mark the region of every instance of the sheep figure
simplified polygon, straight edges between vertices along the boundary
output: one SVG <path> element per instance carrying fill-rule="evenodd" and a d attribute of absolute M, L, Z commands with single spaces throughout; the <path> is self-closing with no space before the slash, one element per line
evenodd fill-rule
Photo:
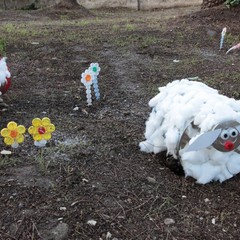
<path fill-rule="evenodd" d="M 218 181 L 222 182 L 232 177 L 240 172 L 240 102 L 232 98 L 219 94 L 218 91 L 198 81 L 191 81 L 186 78 L 181 80 L 176 80 L 159 89 L 159 93 L 149 101 L 149 106 L 153 109 L 146 123 L 145 138 L 147 139 L 139 144 L 141 151 L 149 153 L 157 153 L 165 151 L 178 161 L 180 161 L 186 176 L 190 176 L 196 179 L 198 183 L 205 184 L 212 181 Z"/>
<path fill-rule="evenodd" d="M 6 61 L 6 57 L 1 57 L 0 55 L 0 96 L 6 93 L 11 85 L 11 75 L 8 68 Z M 8 105 L 3 101 L 2 97 L 0 97 L 0 111 L 5 111 L 7 109 Z"/>

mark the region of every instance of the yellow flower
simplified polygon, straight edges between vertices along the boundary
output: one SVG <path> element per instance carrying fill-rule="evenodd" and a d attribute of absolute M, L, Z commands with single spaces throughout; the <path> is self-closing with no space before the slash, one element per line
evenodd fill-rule
<path fill-rule="evenodd" d="M 2 137 L 4 137 L 4 142 L 6 145 L 10 145 L 15 148 L 17 148 L 19 143 L 22 143 L 24 140 L 24 136 L 23 134 L 25 133 L 26 129 L 23 125 L 17 125 L 17 123 L 13 121 L 12 121 L 7 124 L 7 128 L 2 129 L 1 132 Z"/>
<path fill-rule="evenodd" d="M 52 135 L 52 132 L 56 131 L 55 130 L 55 126 L 52 124 L 50 119 L 46 117 L 42 118 L 44 119 L 36 118 L 35 117 L 32 121 L 32 127 L 31 125 L 28 129 L 29 134 L 31 134 L 34 140 L 37 141 L 47 140 L 51 139 Z"/>

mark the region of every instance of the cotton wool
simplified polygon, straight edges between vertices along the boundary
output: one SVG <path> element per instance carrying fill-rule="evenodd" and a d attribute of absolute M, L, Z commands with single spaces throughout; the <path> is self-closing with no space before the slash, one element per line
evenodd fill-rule
<path fill-rule="evenodd" d="M 139 144 L 141 151 L 149 153 L 158 153 L 166 150 L 167 155 L 172 155 L 176 160 L 181 162 L 186 176 L 190 176 L 196 179 L 198 183 L 205 184 L 214 181 L 218 181 L 222 182 L 232 177 L 240 172 L 240 101 L 225 96 L 218 93 L 218 91 L 198 81 L 193 81 L 186 79 L 176 80 L 159 89 L 159 93 L 148 102 L 152 110 L 146 123 L 145 136 L 145 140 Z"/>
<path fill-rule="evenodd" d="M 0 94 L 4 94 L 9 88 L 11 84 L 11 75 L 8 68 L 6 61 L 6 59 L 7 58 L 3 57 L 1 58 L 0 59 Z"/>

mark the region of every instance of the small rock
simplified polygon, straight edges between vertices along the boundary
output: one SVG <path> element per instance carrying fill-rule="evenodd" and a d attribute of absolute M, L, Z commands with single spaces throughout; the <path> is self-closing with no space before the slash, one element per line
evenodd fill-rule
<path fill-rule="evenodd" d="M 175 223 L 174 219 L 168 218 L 167 217 L 164 221 L 165 226 L 166 225 L 170 225 Z"/>
<path fill-rule="evenodd" d="M 54 236 L 54 240 L 62 240 L 67 239 L 68 234 L 68 230 L 69 228 L 67 224 L 65 223 L 59 223 L 56 227 L 51 230 L 52 235 Z"/>
<path fill-rule="evenodd" d="M 106 239 L 110 239 L 112 236 L 113 235 L 109 232 L 107 232 L 106 237 Z"/>
<path fill-rule="evenodd" d="M 68 240 L 68 234 L 69 228 L 68 224 L 60 222 L 57 226 L 49 230 L 47 229 L 39 229 L 39 232 L 42 238 L 42 239 L 47 240 Z"/>
<path fill-rule="evenodd" d="M 68 209 L 65 207 L 60 207 L 61 212 L 62 211 L 66 211 Z"/>
<path fill-rule="evenodd" d="M 207 35 L 209 35 L 211 37 L 215 36 L 217 32 L 213 30 L 209 29 L 207 31 Z"/>
<path fill-rule="evenodd" d="M 88 183 L 90 181 L 87 179 L 83 178 L 82 181 L 84 183 Z"/>
<path fill-rule="evenodd" d="M 156 179 L 151 177 L 147 177 L 147 181 L 150 183 L 156 184 L 154 183 L 156 183 Z"/>
<path fill-rule="evenodd" d="M 75 107 L 74 106 L 73 111 L 78 111 L 79 109 L 79 107 Z"/>
<path fill-rule="evenodd" d="M 97 221 L 93 220 L 88 220 L 87 223 L 88 224 L 92 226 L 95 226 L 97 223 Z"/>
<path fill-rule="evenodd" d="M 76 201 L 72 203 L 71 206 L 77 205 L 76 204 L 80 201 Z"/>
<path fill-rule="evenodd" d="M 216 222 L 216 219 L 214 217 L 211 221 L 213 225 L 214 224 L 215 226 Z"/>
<path fill-rule="evenodd" d="M 11 155 L 13 153 L 10 151 L 6 150 L 2 150 L 1 153 L 3 155 Z"/>

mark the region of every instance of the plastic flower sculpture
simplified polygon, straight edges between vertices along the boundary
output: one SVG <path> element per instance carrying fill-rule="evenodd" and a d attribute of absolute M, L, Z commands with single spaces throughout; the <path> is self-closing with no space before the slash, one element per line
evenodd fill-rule
<path fill-rule="evenodd" d="M 94 75 L 93 71 L 89 69 L 85 70 L 85 72 L 81 74 L 81 82 L 85 85 L 86 89 L 87 101 L 88 105 L 92 105 L 91 87 L 92 82 L 93 84 Z"/>
<path fill-rule="evenodd" d="M 55 126 L 52 124 L 50 119 L 46 117 L 42 118 L 44 119 L 36 118 L 35 117 L 32 121 L 32 127 L 31 125 L 28 129 L 29 134 L 32 135 L 32 136 L 34 140 L 34 145 L 40 147 L 44 147 L 46 144 L 48 139 L 49 140 L 50 140 L 52 136 L 52 134 L 55 130 Z"/>
<path fill-rule="evenodd" d="M 21 142 L 22 143 L 24 140 L 24 136 L 23 134 L 25 133 L 26 129 L 23 125 L 17 125 L 17 123 L 13 121 L 12 121 L 7 124 L 7 128 L 2 129 L 1 132 L 2 137 L 4 137 L 4 142 L 5 144 L 10 146 L 13 148 L 17 148 Z"/>
<path fill-rule="evenodd" d="M 91 63 L 89 68 L 94 74 L 93 82 L 93 86 L 95 94 L 96 99 L 99 100 L 100 98 L 100 94 L 98 85 L 98 81 L 97 76 L 98 76 L 101 69 L 102 68 L 100 68 L 98 63 Z"/>
<path fill-rule="evenodd" d="M 92 70 L 95 75 L 98 75 L 101 69 L 102 68 L 100 68 L 98 63 L 91 63 L 90 66 L 90 70 Z"/>
<path fill-rule="evenodd" d="M 90 86 L 92 83 L 94 76 L 93 77 L 94 73 L 92 70 L 88 69 L 86 70 L 85 71 L 85 72 L 81 74 L 81 82 L 86 86 Z"/>

